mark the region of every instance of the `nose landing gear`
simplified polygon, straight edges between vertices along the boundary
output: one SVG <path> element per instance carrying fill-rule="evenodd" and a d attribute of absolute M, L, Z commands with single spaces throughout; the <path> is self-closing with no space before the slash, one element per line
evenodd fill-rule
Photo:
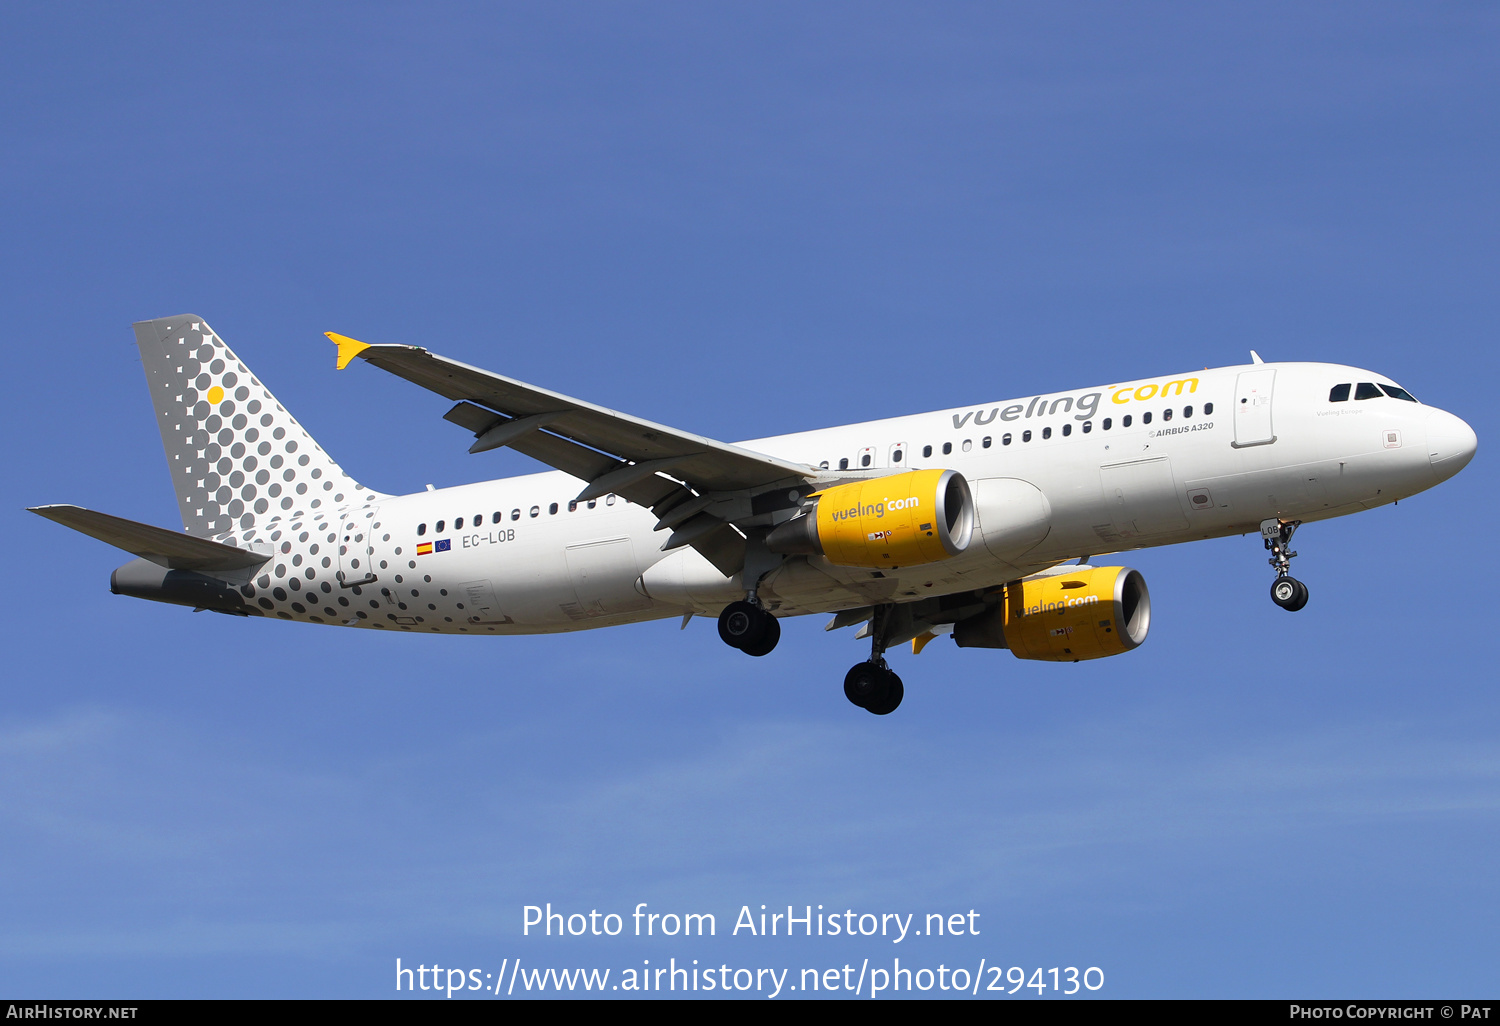
<path fill-rule="evenodd" d="M 1286 548 L 1301 521 L 1286 522 L 1273 518 L 1262 521 L 1261 532 L 1265 547 L 1272 555 L 1268 562 L 1277 572 L 1277 576 L 1271 587 L 1272 601 L 1285 610 L 1296 612 L 1308 603 L 1309 593 L 1307 586 L 1289 575 L 1290 560 L 1298 554 Z"/>

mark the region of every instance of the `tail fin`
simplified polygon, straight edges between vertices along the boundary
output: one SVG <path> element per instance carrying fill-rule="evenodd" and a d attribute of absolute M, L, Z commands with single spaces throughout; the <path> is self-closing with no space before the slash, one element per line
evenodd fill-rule
<path fill-rule="evenodd" d="M 251 530 L 271 520 L 322 514 L 347 505 L 374 500 L 330 458 L 200 317 L 188 314 L 135 323 L 134 328 L 185 529 L 192 535 L 211 537 Z"/>

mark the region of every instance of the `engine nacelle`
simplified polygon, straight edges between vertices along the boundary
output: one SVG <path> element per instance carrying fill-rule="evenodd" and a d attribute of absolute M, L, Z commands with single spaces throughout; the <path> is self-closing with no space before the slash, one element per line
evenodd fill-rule
<path fill-rule="evenodd" d="M 1081 567 L 1006 584 L 1002 601 L 982 614 L 955 624 L 954 637 L 959 647 L 1009 648 L 1017 658 L 1054 661 L 1077 661 L 1119 654 L 1137 647 L 1146 639 L 1150 617 L 1149 593 L 1141 573 L 1125 567 Z"/>
<path fill-rule="evenodd" d="M 966 551 L 974 531 L 973 501 L 965 479 L 956 471 L 935 469 L 902 473 L 831 487 L 813 496 L 813 509 L 777 527 L 765 540 L 769 551 L 781 554 L 821 554 L 837 565 L 884 569 L 933 563 Z"/>

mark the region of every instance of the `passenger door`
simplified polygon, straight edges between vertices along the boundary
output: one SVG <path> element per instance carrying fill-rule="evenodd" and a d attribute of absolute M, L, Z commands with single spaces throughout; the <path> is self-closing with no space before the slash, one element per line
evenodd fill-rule
<path fill-rule="evenodd" d="M 1246 371 L 1239 374 L 1237 380 L 1234 413 L 1235 438 L 1232 445 L 1237 448 L 1274 443 L 1276 439 L 1273 429 L 1272 416 L 1272 401 L 1275 369 Z"/>

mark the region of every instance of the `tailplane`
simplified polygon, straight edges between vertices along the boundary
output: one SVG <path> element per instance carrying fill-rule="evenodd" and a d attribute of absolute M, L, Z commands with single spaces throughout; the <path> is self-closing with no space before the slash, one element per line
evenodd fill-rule
<path fill-rule="evenodd" d="M 34 513 L 134 554 L 167 570 L 186 570 L 222 574 L 257 567 L 267 562 L 273 555 L 269 549 L 258 551 L 250 545 L 236 546 L 125 519 L 72 505 L 58 504 L 28 508 Z"/>
<path fill-rule="evenodd" d="M 192 535 L 211 537 L 243 532 L 277 519 L 322 516 L 340 507 L 375 500 L 333 461 L 215 333 L 196 315 L 187 314 L 136 323 L 134 328 L 185 529 Z"/>

